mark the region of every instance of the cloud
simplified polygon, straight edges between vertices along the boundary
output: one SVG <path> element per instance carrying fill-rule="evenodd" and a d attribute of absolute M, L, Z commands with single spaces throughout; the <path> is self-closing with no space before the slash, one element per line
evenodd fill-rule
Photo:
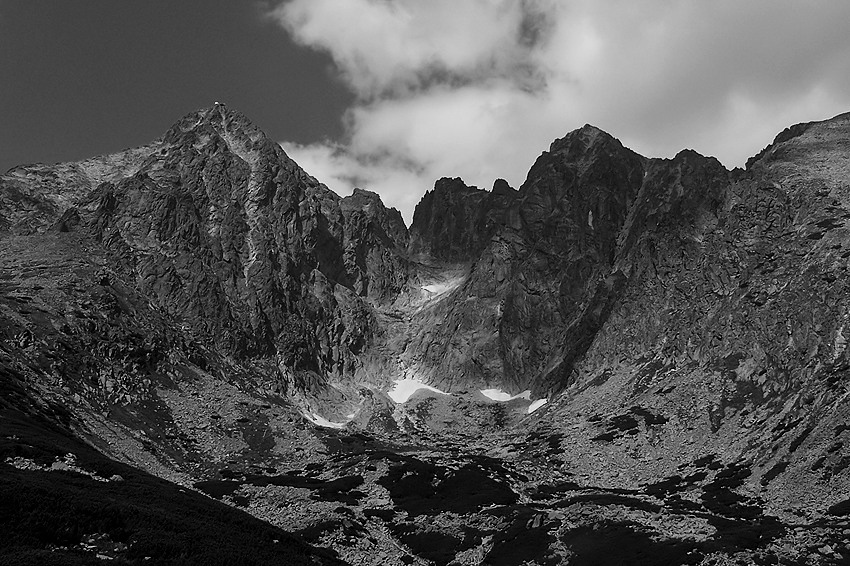
<path fill-rule="evenodd" d="M 366 188 L 380 194 L 385 204 L 403 211 L 408 224 L 412 218 L 412 211 L 425 190 L 416 190 L 423 185 L 423 175 L 416 165 L 398 160 L 390 155 L 377 159 L 369 159 L 363 155 L 355 154 L 345 147 L 331 143 L 300 144 L 285 141 L 280 143 L 289 156 L 293 159 L 306 171 L 333 190 L 343 196 L 351 193 L 354 187 Z"/>
<path fill-rule="evenodd" d="M 410 221 L 413 204 L 438 176 L 462 176 L 468 183 L 488 187 L 500 176 L 519 186 L 534 160 L 552 140 L 585 123 L 594 123 L 644 155 L 667 157 L 686 147 L 717 157 L 729 167 L 741 165 L 785 127 L 795 122 L 823 119 L 850 109 L 850 3 L 834 0 L 809 3 L 787 0 L 689 2 L 682 0 L 607 1 L 509 0 L 290 0 L 276 6 L 270 13 L 299 43 L 331 54 L 341 78 L 358 97 L 344 118 L 348 136 L 334 143 L 286 148 L 306 169 L 344 194 L 355 184 L 378 191 Z"/>
<path fill-rule="evenodd" d="M 516 49 L 517 42 L 509 39 L 518 32 L 516 22 L 523 12 L 521 2 L 481 0 L 431 0 L 427 2 L 380 0 L 299 0 L 284 3 L 271 12 L 301 44 L 330 52 L 343 76 L 356 92 L 365 98 L 390 94 L 400 95 L 421 88 L 432 80 L 467 80 L 494 74 L 515 75 L 521 63 L 523 49 Z"/>

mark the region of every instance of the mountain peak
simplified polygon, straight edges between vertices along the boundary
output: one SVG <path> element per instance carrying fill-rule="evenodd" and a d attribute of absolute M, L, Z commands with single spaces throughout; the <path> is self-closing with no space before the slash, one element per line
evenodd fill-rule
<path fill-rule="evenodd" d="M 186 134 L 193 131 L 197 135 L 209 134 L 214 132 L 220 135 L 230 133 L 239 133 L 253 141 L 257 141 L 267 137 L 263 131 L 258 127 L 245 115 L 221 102 L 214 102 L 211 106 L 205 107 L 189 113 L 176 122 L 166 133 L 163 138 L 165 141 L 176 142 Z"/>
<path fill-rule="evenodd" d="M 557 139 L 550 145 L 550 151 L 556 151 L 567 148 L 571 151 L 586 151 L 593 147 L 601 144 L 606 145 L 611 142 L 620 143 L 617 139 L 603 130 L 590 124 L 587 124 L 568 133 L 562 138 Z"/>
<path fill-rule="evenodd" d="M 600 128 L 592 124 L 586 123 L 580 128 L 575 131 L 587 133 L 596 133 L 594 134 L 602 133 L 606 133 Z"/>

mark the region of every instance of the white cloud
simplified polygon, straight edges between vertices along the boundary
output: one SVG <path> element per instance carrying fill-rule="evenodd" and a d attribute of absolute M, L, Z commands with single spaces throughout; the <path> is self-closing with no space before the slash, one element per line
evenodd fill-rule
<path fill-rule="evenodd" d="M 434 75 L 474 76 L 489 71 L 505 72 L 515 67 L 520 55 L 514 42 L 505 43 L 505 39 L 515 33 L 517 18 L 522 15 L 521 3 L 489 0 L 430 0 L 426 2 L 411 0 L 298 0 L 283 3 L 272 13 L 300 43 L 329 52 L 345 78 L 358 94 L 365 97 L 391 93 L 397 94 L 420 87 Z"/>
<path fill-rule="evenodd" d="M 346 194 L 354 184 L 377 191 L 410 220 L 413 205 L 439 176 L 461 176 L 470 184 L 489 187 L 497 176 L 519 186 L 536 156 L 555 138 L 587 122 L 600 126 L 637 151 L 650 156 L 670 156 L 686 146 L 719 158 L 729 167 L 740 165 L 790 123 L 826 118 L 850 109 L 850 2 L 826 0 L 816 3 L 788 0 L 690 2 L 683 0 L 562 0 L 290 0 L 279 5 L 272 14 L 298 42 L 330 53 L 341 75 L 358 98 L 346 117 L 348 136 L 336 144 L 288 147 L 297 162 L 330 186 Z"/>
<path fill-rule="evenodd" d="M 404 214 L 407 222 L 411 222 L 413 210 L 425 190 L 416 190 L 424 186 L 422 172 L 413 164 L 398 161 L 394 156 L 390 155 L 372 159 L 362 155 L 355 155 L 345 147 L 328 143 L 302 144 L 284 141 L 281 145 L 289 156 L 297 162 L 303 169 L 333 190 L 343 196 L 350 194 L 355 187 L 364 188 L 379 193 L 386 206 L 398 208 Z"/>

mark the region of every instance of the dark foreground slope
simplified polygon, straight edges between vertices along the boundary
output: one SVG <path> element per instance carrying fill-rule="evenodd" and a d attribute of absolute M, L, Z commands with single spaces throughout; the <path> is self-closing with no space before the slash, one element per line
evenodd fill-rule
<path fill-rule="evenodd" d="M 341 564 L 330 552 L 311 547 L 292 535 L 237 510 L 122 463 L 107 458 L 68 432 L 73 416 L 66 407 L 44 403 L 34 407 L 15 369 L 0 361 L 0 557 L 0 563 L 19 565 L 65 565 L 102 564 L 106 559 L 115 564 L 196 564 L 200 565 Z"/>

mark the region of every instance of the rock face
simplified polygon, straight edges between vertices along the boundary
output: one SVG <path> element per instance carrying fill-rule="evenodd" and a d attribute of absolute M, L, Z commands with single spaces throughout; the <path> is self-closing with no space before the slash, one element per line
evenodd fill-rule
<path fill-rule="evenodd" d="M 578 557 L 592 564 L 604 544 L 592 533 L 611 532 L 661 560 L 693 563 L 736 555 L 770 564 L 775 557 L 814 562 L 850 557 L 837 546 L 850 493 L 847 387 L 850 382 L 848 258 L 850 254 L 850 115 L 788 128 L 741 170 L 728 171 L 716 160 L 686 149 L 671 159 L 645 158 L 589 124 L 568 134 L 540 156 L 517 191 L 500 179 L 490 192 L 467 186 L 461 179 L 440 179 L 418 204 L 411 229 L 373 193 L 360 189 L 342 199 L 308 174 L 241 114 L 218 104 L 189 114 L 150 145 L 72 164 L 19 166 L 0 178 L 0 366 L 9 410 L 48 421 L 112 456 L 174 481 L 190 483 L 291 531 L 312 517 L 340 516 L 304 529 L 303 537 L 327 544 L 351 562 L 410 563 L 401 548 L 438 563 L 518 563 L 530 556 L 543 565 Z M 420 392 L 401 404 L 387 396 L 394 381 L 415 380 L 444 392 Z M 521 396 L 501 404 L 477 391 L 492 388 Z M 798 523 L 823 530 L 805 534 L 785 527 Z M 300 512 L 274 503 L 292 497 Z M 416 448 L 392 443 L 415 438 Z"/>
<path fill-rule="evenodd" d="M 146 160 L 139 172 L 116 183 L 103 183 L 83 206 L 90 211 L 90 224 L 100 240 L 122 258 L 134 275 L 139 289 L 192 328 L 198 335 L 237 356 L 271 356 L 292 369 L 328 374 L 350 372 L 356 356 L 368 338 L 371 324 L 359 298 L 351 290 L 356 280 L 365 294 L 369 275 L 343 259 L 343 245 L 362 246 L 356 239 L 370 236 L 354 221 L 347 223 L 338 197 L 294 164 L 279 147 L 239 114 L 221 105 L 187 116 L 164 135 L 160 149 Z M 349 220 L 359 203 L 350 203 Z M 379 239 L 373 253 L 383 253 Z M 346 234 L 346 226 L 360 233 Z"/>
<path fill-rule="evenodd" d="M 436 334 L 418 348 L 427 352 L 421 372 L 449 388 L 469 383 L 502 385 L 513 390 L 533 389 L 542 393 L 567 386 L 569 359 L 581 355 L 608 313 L 602 303 L 620 278 L 611 272 L 617 240 L 641 185 L 647 160 L 623 147 L 616 139 L 592 126 L 586 126 L 557 141 L 534 164 L 525 183 L 515 192 L 504 186 L 490 193 L 468 189 L 459 180 L 443 181 L 418 205 L 411 230 L 411 248 L 430 251 L 435 260 L 467 260 L 469 271 L 463 283 L 439 308 Z M 446 243 L 456 240 L 464 243 L 453 253 Z M 439 213 L 441 205 L 452 212 Z M 461 249 L 470 255 L 466 258 L 460 255 Z"/>
<path fill-rule="evenodd" d="M 461 262 L 473 260 L 480 254 L 498 226 L 504 223 L 506 213 L 517 193 L 503 180 L 497 181 L 490 192 L 467 186 L 460 178 L 442 178 L 436 182 L 434 189 L 426 193 L 415 209 L 411 232 L 410 251 L 414 257 L 449 262 Z"/>
<path fill-rule="evenodd" d="M 767 471 L 779 466 L 798 481 L 810 482 L 806 497 L 821 490 L 815 477 L 835 483 L 829 450 L 846 415 L 847 360 L 844 345 L 844 320 L 848 306 L 843 296 L 847 210 L 845 177 L 848 116 L 809 126 L 794 138 L 784 134 L 745 171 L 725 172 L 718 162 L 685 151 L 669 162 L 654 163 L 622 238 L 614 268 L 627 276 L 609 318 L 574 371 L 577 384 L 593 384 L 583 395 L 609 393 L 630 403 L 638 399 L 652 410 L 684 418 L 697 439 L 691 448 L 716 452 L 718 444 L 734 444 L 739 458 L 760 469 L 764 487 L 774 481 Z M 803 457 L 796 453 L 801 445 L 814 451 Z M 662 445 L 674 436 L 654 438 Z M 831 485 L 846 486 L 846 478 Z"/>
<path fill-rule="evenodd" d="M 244 116 L 220 105 L 188 115 L 150 146 L 99 160 L 97 175 L 87 163 L 53 167 L 18 168 L 3 180 L 7 230 L 23 234 L 54 223 L 60 232 L 77 226 L 111 251 L 132 285 L 202 341 L 238 357 L 269 357 L 290 370 L 325 375 L 351 375 L 372 331 L 371 315 L 363 299 L 385 300 L 398 292 L 405 282 L 407 231 L 397 210 L 387 210 L 375 195 L 361 190 L 343 200 L 307 174 Z"/>
<path fill-rule="evenodd" d="M 343 261 L 352 287 L 359 296 L 368 297 L 380 303 L 395 298 L 404 288 L 408 273 L 407 249 L 409 240 L 408 231 L 399 212 L 395 209 L 387 209 L 377 194 L 357 188 L 352 194 L 340 200 L 340 208 L 344 218 Z"/>

